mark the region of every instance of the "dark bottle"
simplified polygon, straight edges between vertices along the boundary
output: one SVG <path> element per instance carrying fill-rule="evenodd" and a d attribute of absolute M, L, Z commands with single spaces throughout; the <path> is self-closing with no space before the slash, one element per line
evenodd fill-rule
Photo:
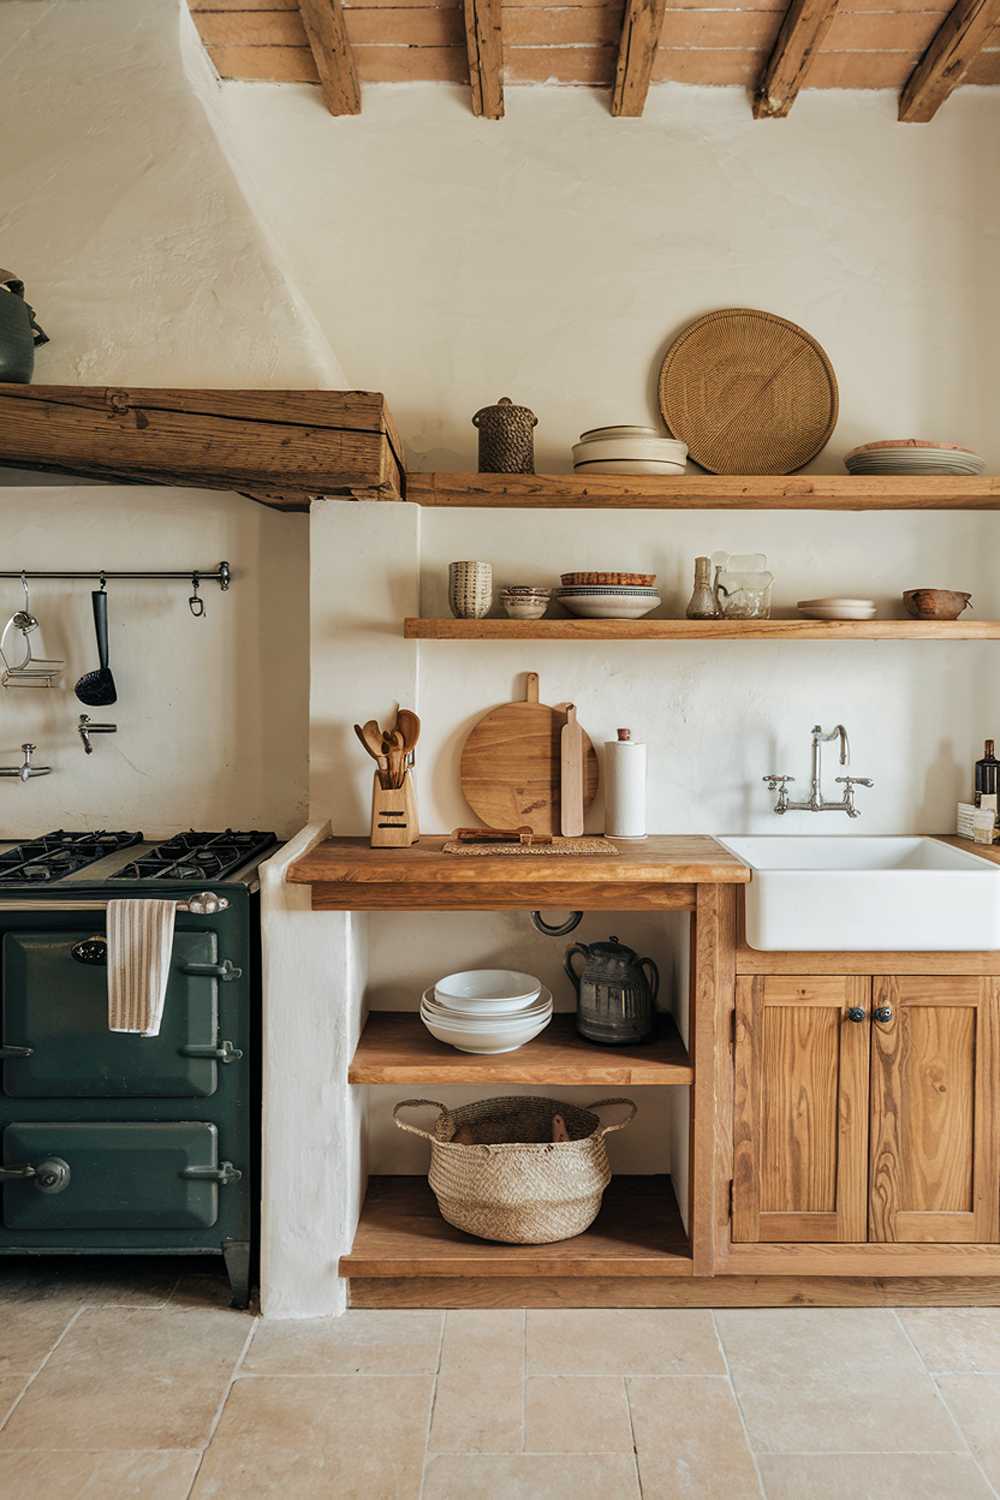
<path fill-rule="evenodd" d="M 985 743 L 984 756 L 975 763 L 975 780 L 974 785 L 976 806 L 980 806 L 984 795 L 997 795 L 1000 790 L 1000 763 L 994 755 L 995 742 L 989 738 Z"/>

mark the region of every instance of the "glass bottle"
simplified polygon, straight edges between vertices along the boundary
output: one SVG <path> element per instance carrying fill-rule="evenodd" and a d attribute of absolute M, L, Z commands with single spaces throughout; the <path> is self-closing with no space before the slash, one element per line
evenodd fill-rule
<path fill-rule="evenodd" d="M 719 610 L 711 582 L 711 560 L 707 556 L 695 558 L 694 589 L 686 611 L 687 619 L 713 619 L 719 617 Z"/>
<path fill-rule="evenodd" d="M 981 806 L 984 795 L 996 796 L 1000 790 L 1000 763 L 994 755 L 995 743 L 991 738 L 985 741 L 984 756 L 975 763 L 974 799 L 976 806 Z"/>

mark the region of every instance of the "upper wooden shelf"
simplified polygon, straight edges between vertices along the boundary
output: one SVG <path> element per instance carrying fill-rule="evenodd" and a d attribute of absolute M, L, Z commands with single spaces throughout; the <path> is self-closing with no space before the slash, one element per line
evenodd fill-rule
<path fill-rule="evenodd" d="M 962 477 L 915 477 L 800 474 L 787 476 L 721 476 L 699 473 L 671 477 L 614 475 L 538 474 L 526 475 L 432 472 L 410 473 L 407 478 L 407 498 L 421 505 L 448 507 L 507 507 L 601 509 L 784 509 L 849 510 L 914 509 L 940 510 L 1000 508 L 1000 476 Z"/>
<path fill-rule="evenodd" d="M 373 849 L 364 837 L 335 837 L 320 844 L 289 867 L 288 881 L 311 885 L 313 910 L 532 910 L 543 906 L 587 910 L 694 910 L 698 884 L 748 883 L 751 870 L 714 839 L 703 835 L 653 835 L 641 842 L 619 844 L 615 855 L 454 855 L 441 852 L 447 835 L 421 835 L 418 844 L 406 849 Z"/>
<path fill-rule="evenodd" d="M 305 510 L 317 495 L 400 500 L 405 490 L 402 446 L 382 394 L 354 391 L 209 390 L 0 384 L 0 465 L 95 478 L 111 482 L 158 484 L 237 491 L 276 509 Z"/>
<path fill-rule="evenodd" d="M 410 618 L 404 621 L 404 636 L 409 639 L 444 640 L 539 640 L 674 640 L 683 641 L 772 639 L 786 640 L 951 641 L 1000 639 L 1000 621 L 965 620 L 951 621 L 903 620 L 823 621 L 805 619 L 731 620 L 698 621 L 683 619 L 596 620 L 563 618 L 522 621 L 506 619 L 462 620 Z"/>
<path fill-rule="evenodd" d="M 559 1086 L 586 1085 L 598 1086 L 687 1085 L 693 1081 L 693 1068 L 673 1019 L 665 1014 L 659 1018 L 660 1030 L 656 1037 L 642 1045 L 602 1046 L 588 1042 L 578 1034 L 574 1014 L 557 1014 L 540 1036 L 515 1051 L 492 1056 L 463 1053 L 432 1038 L 417 1013 L 370 1012 L 348 1073 L 350 1084 L 404 1084 L 408 1086 L 503 1083 Z"/>

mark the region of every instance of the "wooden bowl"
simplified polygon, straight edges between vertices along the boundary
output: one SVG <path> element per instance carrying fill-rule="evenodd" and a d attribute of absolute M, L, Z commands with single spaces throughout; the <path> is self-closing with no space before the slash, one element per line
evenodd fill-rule
<path fill-rule="evenodd" d="M 935 588 L 922 588 L 904 591 L 903 602 L 907 612 L 912 618 L 932 620 L 956 620 L 971 603 L 972 595 L 966 592 Z"/>

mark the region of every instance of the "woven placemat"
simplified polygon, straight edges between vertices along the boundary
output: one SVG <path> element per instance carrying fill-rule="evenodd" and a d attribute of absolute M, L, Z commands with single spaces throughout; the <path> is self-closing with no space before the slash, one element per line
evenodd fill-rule
<path fill-rule="evenodd" d="M 723 474 L 785 474 L 801 468 L 820 452 L 833 432 L 838 413 L 838 386 L 830 360 L 817 341 L 794 323 L 757 309 L 734 308 L 715 311 L 693 322 L 669 348 L 661 369 L 658 389 L 661 412 L 673 436 L 687 443 L 691 458 L 708 471 Z"/>
<path fill-rule="evenodd" d="M 523 845 L 519 843 L 468 844 L 455 841 L 446 842 L 443 846 L 442 853 L 472 856 L 498 855 L 511 856 L 550 856 L 615 855 L 619 853 L 618 847 L 603 836 L 573 838 L 555 837 L 550 845 Z"/>

